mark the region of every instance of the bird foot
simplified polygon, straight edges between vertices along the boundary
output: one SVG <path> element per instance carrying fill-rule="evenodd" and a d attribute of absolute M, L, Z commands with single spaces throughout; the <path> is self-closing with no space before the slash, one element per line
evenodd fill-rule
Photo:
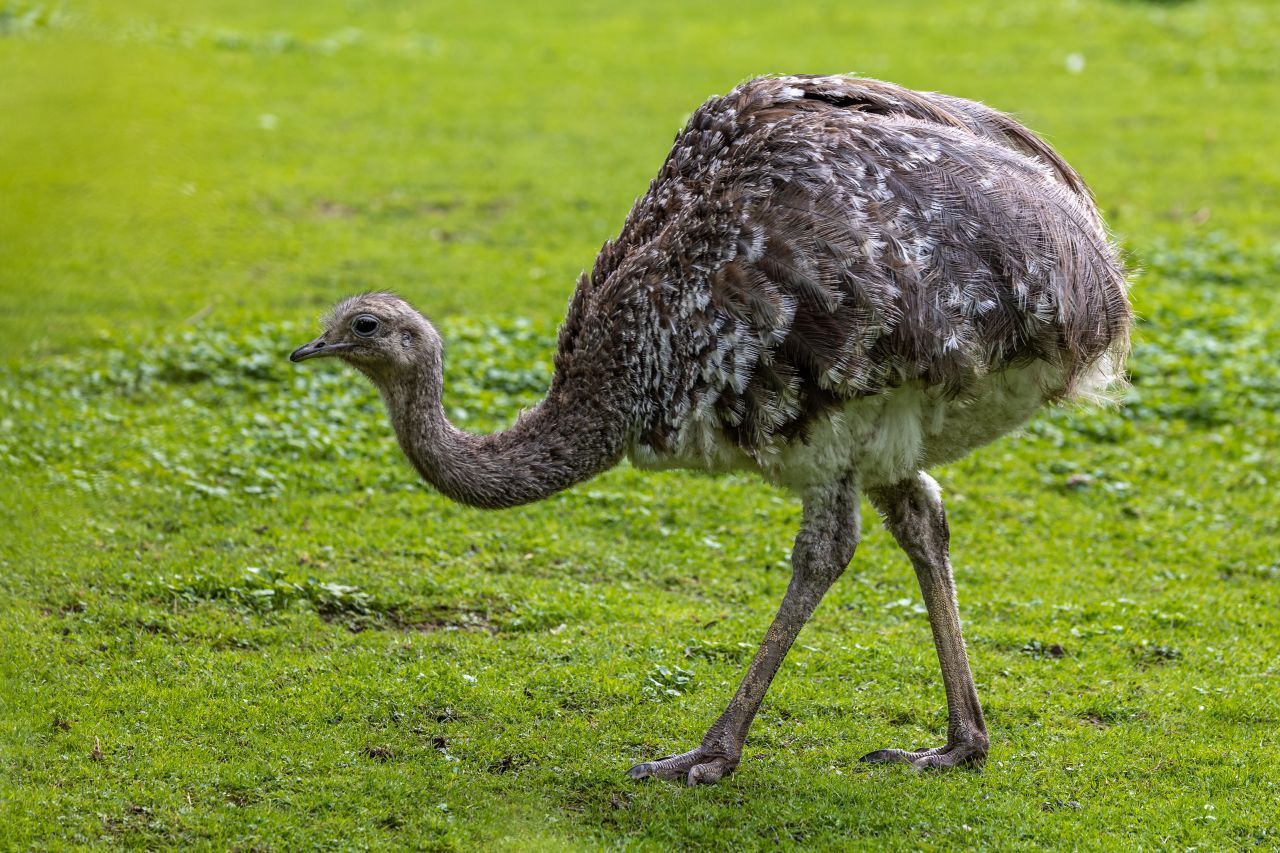
<path fill-rule="evenodd" d="M 891 749 L 878 750 L 863 756 L 861 760 L 868 763 L 907 763 L 919 770 L 930 769 L 940 769 L 965 766 L 980 767 L 985 763 L 988 748 L 986 742 L 959 742 L 940 747 L 913 750 Z"/>
<path fill-rule="evenodd" d="M 739 763 L 740 750 L 732 751 L 719 747 L 701 745 L 692 750 L 650 762 L 641 763 L 631 768 L 626 775 L 636 780 L 655 778 L 669 781 L 683 779 L 687 785 L 714 784 L 734 770 Z"/>

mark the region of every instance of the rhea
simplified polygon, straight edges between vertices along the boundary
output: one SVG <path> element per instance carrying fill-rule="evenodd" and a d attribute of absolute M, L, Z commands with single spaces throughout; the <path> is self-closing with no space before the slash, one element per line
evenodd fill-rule
<path fill-rule="evenodd" d="M 451 499 L 477 507 L 501 508 L 539 501 L 628 460 L 637 467 L 752 471 L 802 498 L 802 521 L 792 549 L 792 576 L 780 606 L 737 692 L 695 748 L 632 767 L 629 775 L 713 784 L 737 767 L 749 729 L 775 673 L 804 624 L 853 556 L 860 534 L 860 495 L 866 495 L 915 568 L 940 662 L 948 713 L 945 745 L 922 749 L 880 749 L 863 759 L 935 769 L 982 763 L 990 743 L 966 655 L 949 556 L 949 533 L 939 486 L 926 472 L 1015 429 L 1046 404 L 1097 397 L 1121 381 L 1131 319 L 1125 272 L 1084 181 L 1052 148 L 1010 116 L 968 100 L 843 75 L 757 78 L 701 105 L 680 132 L 661 170 L 576 287 L 558 337 L 553 381 L 544 399 L 500 433 L 474 436 L 451 425 L 442 404 L 442 340 L 428 320 L 394 294 L 369 293 L 348 298 L 328 313 L 321 336 L 292 353 L 292 361 L 333 355 L 361 370 L 380 390 L 401 448 L 423 478 Z"/>

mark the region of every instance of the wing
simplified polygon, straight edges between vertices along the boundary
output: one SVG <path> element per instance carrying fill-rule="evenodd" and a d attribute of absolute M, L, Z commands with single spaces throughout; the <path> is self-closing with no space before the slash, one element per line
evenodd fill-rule
<path fill-rule="evenodd" d="M 1062 387 L 1046 389 L 1048 396 L 1067 393 L 1077 374 L 1125 337 L 1129 319 L 1123 272 L 1083 197 L 1041 163 L 965 131 L 896 116 L 872 120 L 846 115 L 798 114 L 779 120 L 760 141 L 760 156 L 739 165 L 739 180 L 764 182 L 764 192 L 745 205 L 736 253 L 706 279 L 718 320 L 735 353 L 758 354 L 742 368 L 724 372 L 725 356 L 718 351 L 698 354 L 718 387 L 716 412 L 724 430 L 741 448 L 762 448 L 800 436 L 814 419 L 842 402 L 912 381 L 957 396 L 983 374 L 1041 358 L 1061 365 Z"/>
<path fill-rule="evenodd" d="M 714 430 L 751 454 L 763 453 L 805 435 L 810 423 L 845 402 L 911 381 L 958 395 L 978 376 L 1038 357 L 1062 364 L 1063 385 L 1046 393 L 1066 394 L 1075 376 L 1109 349 L 1123 345 L 1129 317 L 1124 278 L 1084 183 L 1050 148 L 1011 119 L 979 104 L 852 78 L 769 78 L 749 83 L 696 111 L 646 195 L 635 205 L 618 239 L 605 245 L 590 276 L 581 280 L 561 335 L 556 374 L 599 361 L 625 362 L 639 402 L 639 441 L 660 454 L 695 430 Z"/>

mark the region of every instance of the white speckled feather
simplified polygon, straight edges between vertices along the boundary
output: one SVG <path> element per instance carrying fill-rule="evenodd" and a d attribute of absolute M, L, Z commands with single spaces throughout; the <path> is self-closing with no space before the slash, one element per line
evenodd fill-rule
<path fill-rule="evenodd" d="M 1119 380 L 1130 318 L 1124 272 L 1083 181 L 1046 145 L 1010 118 L 973 102 L 842 76 L 756 79 L 696 110 L 647 194 L 636 203 L 619 237 L 604 247 L 590 277 L 582 278 L 561 336 L 557 381 L 567 388 L 576 374 L 597 382 L 578 356 L 584 349 L 607 354 L 637 402 L 627 448 L 638 465 L 709 468 L 755 467 L 776 481 L 801 486 L 827 471 L 857 468 L 873 483 L 958 454 L 1016 426 L 1043 404 Z"/>

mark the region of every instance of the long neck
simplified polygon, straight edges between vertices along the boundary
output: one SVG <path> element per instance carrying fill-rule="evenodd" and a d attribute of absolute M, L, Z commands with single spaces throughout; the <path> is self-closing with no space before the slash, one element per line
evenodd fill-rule
<path fill-rule="evenodd" d="M 503 508 L 536 501 L 607 470 L 621 459 L 626 429 L 622 414 L 607 406 L 568 397 L 563 391 L 554 391 L 534 408 L 523 413 L 510 429 L 489 435 L 474 435 L 458 429 L 446 418 L 441 398 L 443 382 L 441 365 L 435 361 L 418 365 L 414 371 L 379 385 L 401 448 L 423 478 L 452 500 L 482 508 Z"/>

